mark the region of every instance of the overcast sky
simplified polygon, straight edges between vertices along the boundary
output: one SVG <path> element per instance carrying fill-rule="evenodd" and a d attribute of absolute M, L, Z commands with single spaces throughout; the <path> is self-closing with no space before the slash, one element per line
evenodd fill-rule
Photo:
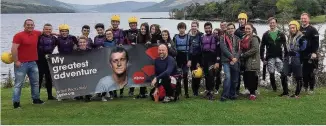
<path fill-rule="evenodd" d="M 67 3 L 77 4 L 90 5 L 100 4 L 111 3 L 126 1 L 130 1 L 145 2 L 160 2 L 164 0 L 57 0 L 59 1 Z"/>

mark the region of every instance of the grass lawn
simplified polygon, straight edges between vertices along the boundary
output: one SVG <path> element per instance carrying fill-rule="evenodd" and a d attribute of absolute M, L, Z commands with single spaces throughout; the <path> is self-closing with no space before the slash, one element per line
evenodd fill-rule
<path fill-rule="evenodd" d="M 281 98 L 277 96 L 280 92 L 275 93 L 261 88 L 260 91 L 261 92 L 256 101 L 250 101 L 244 98 L 234 101 L 221 102 L 216 100 L 212 101 L 205 100 L 198 97 L 192 97 L 188 99 L 183 98 L 179 101 L 175 103 L 155 103 L 148 99 L 135 100 L 131 98 L 116 99 L 111 101 L 105 102 L 96 101 L 87 103 L 80 101 L 69 100 L 60 102 L 56 101 L 47 101 L 42 105 L 35 105 L 31 104 L 29 88 L 23 88 L 21 100 L 22 109 L 13 109 L 11 98 L 12 96 L 12 89 L 1 89 L 1 124 L 90 124 L 249 124 L 326 124 L 326 88 L 319 88 L 314 95 L 310 95 L 302 94 L 301 99 Z M 46 99 L 45 88 L 41 93 L 44 100 Z"/>
<path fill-rule="evenodd" d="M 325 23 L 326 21 L 326 15 L 318 15 L 320 16 L 311 17 L 311 23 L 315 23 L 313 24 L 320 23 Z"/>

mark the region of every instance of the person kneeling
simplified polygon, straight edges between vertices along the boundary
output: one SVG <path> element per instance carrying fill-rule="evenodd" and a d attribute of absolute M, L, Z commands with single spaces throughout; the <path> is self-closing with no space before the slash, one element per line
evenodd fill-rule
<path fill-rule="evenodd" d="M 167 45 L 163 44 L 160 44 L 158 48 L 159 58 L 155 59 L 155 76 L 157 76 L 153 79 L 151 84 L 155 87 L 155 92 L 153 93 L 153 97 L 154 96 L 158 95 L 158 90 L 160 86 L 163 86 L 166 93 L 166 95 L 163 101 L 164 102 L 169 102 L 173 100 L 174 100 L 173 91 L 171 84 L 171 79 L 172 81 L 174 80 L 175 82 L 175 78 L 170 76 L 172 76 L 175 75 L 176 71 L 176 62 L 174 58 L 168 55 L 168 49 Z"/>

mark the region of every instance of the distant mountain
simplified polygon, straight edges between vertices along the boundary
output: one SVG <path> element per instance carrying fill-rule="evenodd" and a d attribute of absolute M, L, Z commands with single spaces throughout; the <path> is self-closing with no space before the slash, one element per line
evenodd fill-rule
<path fill-rule="evenodd" d="M 226 0 L 165 0 L 161 2 L 151 6 L 142 8 L 135 11 L 140 12 L 167 12 L 171 10 L 177 8 L 175 9 L 180 9 L 185 7 L 191 5 L 191 3 L 196 3 L 203 4 L 211 2 L 221 2 Z"/>
<path fill-rule="evenodd" d="M 68 9 L 73 7 L 71 5 L 61 2 L 59 2 L 55 0 L 28 0 L 28 2 L 25 0 L 1 0 L 1 13 L 72 13 L 76 12 L 72 9 Z"/>
<path fill-rule="evenodd" d="M 77 10 L 75 11 L 82 12 L 131 12 L 139 9 L 142 8 L 154 5 L 154 4 L 158 4 L 155 2 L 140 2 L 130 1 L 127 1 L 123 2 L 111 3 L 100 5 L 83 5 L 69 4 L 72 6 Z"/>

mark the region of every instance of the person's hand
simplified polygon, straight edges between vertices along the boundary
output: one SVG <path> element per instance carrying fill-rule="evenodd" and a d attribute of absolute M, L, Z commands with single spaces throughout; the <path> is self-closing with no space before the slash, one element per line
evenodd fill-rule
<path fill-rule="evenodd" d="M 168 43 L 168 47 L 171 48 L 171 43 Z"/>
<path fill-rule="evenodd" d="M 124 45 L 120 44 L 118 45 L 121 47 Z"/>
<path fill-rule="evenodd" d="M 316 59 L 317 57 L 318 56 L 314 53 L 312 53 L 311 58 L 312 59 Z"/>
<path fill-rule="evenodd" d="M 190 59 L 187 63 L 187 67 L 191 67 L 191 62 Z"/>
<path fill-rule="evenodd" d="M 239 60 L 236 58 L 232 58 L 232 62 L 235 63 Z"/>
<path fill-rule="evenodd" d="M 219 67 L 219 63 L 215 63 L 214 68 L 214 69 L 218 69 Z"/>
<path fill-rule="evenodd" d="M 131 45 L 136 45 L 136 43 L 134 42 L 132 42 Z"/>
<path fill-rule="evenodd" d="M 153 96 L 158 95 L 158 89 L 157 87 L 153 93 Z"/>
<path fill-rule="evenodd" d="M 21 66 L 21 62 L 20 61 L 16 61 L 15 64 L 16 67 L 20 67 Z"/>
<path fill-rule="evenodd" d="M 152 43 L 150 42 L 146 42 L 145 45 L 150 45 Z"/>
<path fill-rule="evenodd" d="M 154 87 L 157 81 L 157 80 L 156 76 L 152 81 L 151 84 L 153 87 Z"/>

